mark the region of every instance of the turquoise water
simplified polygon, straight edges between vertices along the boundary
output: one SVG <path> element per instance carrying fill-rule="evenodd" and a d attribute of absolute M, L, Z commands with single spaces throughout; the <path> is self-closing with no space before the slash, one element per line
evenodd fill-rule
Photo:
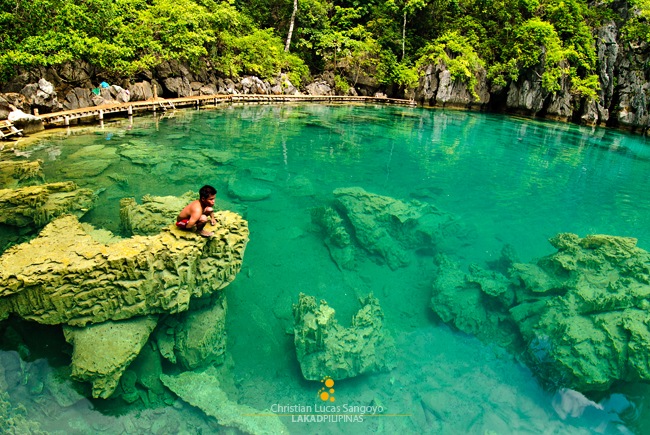
<path fill-rule="evenodd" d="M 336 383 L 337 404 L 382 405 L 384 417 L 366 417 L 363 422 L 305 423 L 281 417 L 291 433 L 591 433 L 648 432 L 650 416 L 645 409 L 650 392 L 645 385 L 626 385 L 592 398 L 605 406 L 603 410 L 588 406 L 580 415 L 566 416 L 556 410 L 558 395 L 543 389 L 531 373 L 503 350 L 454 331 L 435 319 L 429 306 L 435 270 L 431 251 L 414 253 L 408 266 L 394 271 L 370 258 L 361 259 L 355 270 L 338 269 L 311 218 L 311 208 L 332 202 L 334 188 L 359 186 L 369 192 L 406 201 L 416 198 L 456 217 L 464 228 L 462 237 L 440 248 L 465 265 L 498 260 L 504 245 L 510 245 L 523 263 L 554 252 L 547 239 L 560 232 L 601 233 L 638 238 L 640 247 L 650 250 L 650 145 L 646 138 L 615 131 L 476 113 L 379 106 L 282 105 L 278 106 L 243 106 L 175 113 L 161 118 L 145 117 L 42 138 L 15 159 L 43 159 L 46 182 L 70 180 L 99 191 L 99 203 L 82 220 L 119 233 L 119 198 L 146 195 L 180 195 L 208 183 L 218 188 L 217 206 L 239 212 L 248 220 L 251 234 L 242 271 L 226 291 L 229 309 L 227 324 L 231 399 L 264 411 L 276 405 L 314 405 L 321 383 L 303 380 L 294 352 L 292 307 L 301 292 L 326 300 L 336 311 L 339 322 L 346 325 L 359 307 L 357 299 L 372 292 L 379 300 L 398 349 L 397 367 L 388 373 L 369 374 Z M 42 430 L 58 433 L 216 433 L 216 422 L 184 402 L 151 408 L 108 401 L 84 400 L 61 404 L 40 384 L 60 373 L 69 362 L 59 329 L 22 324 L 14 326 L 24 337 L 36 335 L 48 340 L 29 339 L 19 346 L 4 329 L 2 358 L 12 406 L 25 406 L 27 418 L 39 423 Z M 87 147 L 118 150 L 96 173 L 79 175 L 69 169 Z M 272 191 L 268 199 L 245 201 L 228 194 L 233 179 Z M 147 160 L 119 155 L 120 145 L 136 142 L 150 150 Z M 19 239 L 15 231 L 0 227 L 0 247 Z M 217 151 L 230 157 L 219 162 L 209 157 Z M 615 404 L 631 402 L 627 408 Z"/>

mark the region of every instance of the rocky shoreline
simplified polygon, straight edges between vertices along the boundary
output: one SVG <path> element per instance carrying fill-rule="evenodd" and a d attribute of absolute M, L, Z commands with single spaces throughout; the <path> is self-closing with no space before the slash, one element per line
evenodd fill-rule
<path fill-rule="evenodd" d="M 540 79 L 542 67 L 521 72 L 518 79 L 501 86 L 491 85 L 486 69 L 481 69 L 475 73 L 477 84 L 473 93 L 465 82 L 453 79 L 451 72 L 443 62 L 423 67 L 417 88 L 408 90 L 383 87 L 371 78 L 360 81 L 345 93 L 351 96 L 384 96 L 410 99 L 424 106 L 457 108 L 538 117 L 593 126 L 608 126 L 646 134 L 650 128 L 650 71 L 646 66 L 646 61 L 650 56 L 650 46 L 646 43 L 634 44 L 622 43 L 616 23 L 610 22 L 596 30 L 594 37 L 598 59 L 597 66 L 600 89 L 596 100 L 587 98 L 571 93 L 571 82 L 566 78 L 562 79 L 561 89 L 553 94 L 545 90 Z M 23 72 L 0 88 L 0 120 L 9 119 L 30 133 L 29 118 L 33 112 L 41 114 L 109 104 L 150 100 L 157 97 L 173 98 L 220 94 L 301 95 L 321 96 L 340 95 L 335 84 L 335 75 L 330 72 L 314 78 L 312 82 L 298 89 L 284 73 L 269 81 L 253 76 L 245 76 L 235 80 L 219 77 L 207 69 L 195 71 L 176 61 L 164 62 L 152 71 L 145 72 L 136 77 L 121 78 L 119 83 L 110 83 L 91 65 L 83 61 Z"/>

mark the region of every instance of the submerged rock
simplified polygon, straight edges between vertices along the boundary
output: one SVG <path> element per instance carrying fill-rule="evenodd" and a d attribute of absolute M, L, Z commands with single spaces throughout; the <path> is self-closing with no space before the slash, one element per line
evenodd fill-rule
<path fill-rule="evenodd" d="M 593 235 L 581 238 L 574 234 L 564 233 L 549 240 L 558 251 L 532 264 L 515 263 L 505 277 L 493 271 L 494 280 L 491 284 L 477 283 L 473 273 L 464 274 L 457 269 L 453 272 L 449 262 L 443 263 L 434 286 L 433 308 L 443 320 L 454 323 L 458 328 L 488 341 L 510 342 L 514 350 L 521 352 L 531 368 L 545 383 L 584 392 L 605 390 L 618 381 L 650 381 L 650 328 L 647 321 L 650 315 L 650 253 L 636 246 L 636 239 L 604 235 Z"/>
<path fill-rule="evenodd" d="M 72 378 L 81 381 L 88 381 L 92 383 L 92 397 L 108 398 L 118 385 L 122 373 L 137 356 L 157 324 L 157 318 L 153 316 L 145 316 L 118 322 L 111 321 L 87 326 L 83 328 L 64 326 L 64 334 L 67 341 L 73 345 L 72 365 Z"/>
<path fill-rule="evenodd" d="M 44 179 L 42 168 L 42 160 L 37 160 L 35 161 L 0 161 L 0 188 L 5 189 L 13 189 L 22 186 L 36 184 L 40 184 Z"/>
<path fill-rule="evenodd" d="M 247 222 L 235 213 L 223 211 L 216 213 L 217 226 L 211 229 L 216 235 L 208 240 L 194 233 L 178 230 L 173 224 L 163 232 L 151 237 L 136 236 L 107 245 L 98 242 L 91 237 L 73 216 L 61 217 L 45 227 L 37 238 L 28 243 L 12 247 L 0 257 L 0 321 L 12 314 L 44 324 L 67 324 L 77 326 L 158 313 L 175 313 L 188 310 L 190 298 L 217 292 L 229 284 L 240 270 L 248 237 Z"/>
<path fill-rule="evenodd" d="M 244 433 L 259 435 L 267 434 L 271 435 L 288 433 L 287 429 L 282 423 L 278 417 L 265 413 L 263 418 L 256 416 L 261 411 L 246 405 L 242 405 L 230 400 L 221 388 L 217 373 L 213 367 L 201 372 L 185 372 L 175 376 L 167 375 L 161 375 L 162 383 L 189 404 L 200 409 L 209 416 L 216 418 L 220 426 L 235 428 Z"/>
<path fill-rule="evenodd" d="M 327 376 L 335 380 L 353 377 L 365 373 L 390 370 L 395 367 L 395 349 L 393 339 L 383 328 L 383 313 L 376 298 L 372 295 L 360 300 L 362 307 L 353 317 L 350 328 L 341 327 L 335 318 L 335 311 L 322 299 L 319 306 L 314 298 L 301 293 L 297 304 L 293 304 L 294 326 L 294 339 L 297 356 L 304 378 L 310 380 L 320 380 Z"/>
<path fill-rule="evenodd" d="M 328 207 L 318 208 L 312 211 L 312 221 L 322 228 L 327 245 L 333 258 L 339 267 L 349 269 L 353 268 L 356 256 L 352 246 L 356 246 L 373 255 L 377 261 L 387 264 L 392 270 L 409 265 L 412 253 L 418 250 L 432 252 L 444 249 L 447 244 L 464 243 L 464 230 L 454 217 L 437 209 L 432 205 L 415 200 L 406 202 L 392 198 L 367 192 L 359 187 L 335 189 L 334 193 L 335 199 L 332 208 Z"/>
<path fill-rule="evenodd" d="M 225 295 L 219 295 L 217 300 L 207 299 L 200 308 L 195 307 L 195 300 L 190 311 L 166 319 L 164 324 L 157 331 L 156 338 L 159 350 L 163 356 L 173 363 L 179 362 L 185 368 L 191 370 L 211 364 L 219 364 L 224 363 L 227 337 L 225 326 L 227 307 Z"/>
<path fill-rule="evenodd" d="M 70 212 L 78 217 L 82 216 L 93 207 L 96 197 L 92 190 L 79 188 L 74 182 L 60 182 L 14 189 L 0 189 L 0 223 L 21 227 L 32 226 L 41 227 L 57 217 Z"/>

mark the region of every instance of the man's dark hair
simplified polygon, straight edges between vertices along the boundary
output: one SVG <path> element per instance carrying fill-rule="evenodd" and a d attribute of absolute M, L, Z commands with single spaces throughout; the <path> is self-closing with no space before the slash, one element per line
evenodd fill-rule
<path fill-rule="evenodd" d="M 204 185 L 199 191 L 200 198 L 207 198 L 212 195 L 216 195 L 217 194 L 217 190 L 213 187 L 209 185 Z"/>

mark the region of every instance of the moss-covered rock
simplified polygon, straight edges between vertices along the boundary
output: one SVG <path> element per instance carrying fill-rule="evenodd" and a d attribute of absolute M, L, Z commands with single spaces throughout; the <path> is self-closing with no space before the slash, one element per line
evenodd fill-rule
<path fill-rule="evenodd" d="M 60 182 L 14 189 L 0 189 L 0 223 L 21 227 L 31 226 L 42 227 L 55 218 L 64 214 L 69 213 L 80 217 L 93 207 L 96 197 L 92 190 L 79 188 L 74 182 Z"/>
<path fill-rule="evenodd" d="M 406 202 L 396 199 L 367 192 L 359 187 L 335 189 L 333 193 L 335 198 L 331 207 L 325 207 L 312 213 L 312 221 L 322 228 L 332 257 L 340 267 L 349 269 L 354 265 L 349 240 L 357 247 L 374 256 L 377 261 L 395 269 L 406 266 L 410 263 L 414 252 L 419 251 L 434 253 L 441 250 L 453 240 L 458 244 L 467 243 L 467 232 L 452 215 L 442 212 L 429 204 L 414 200 Z"/>
<path fill-rule="evenodd" d="M 321 380 L 326 376 L 336 380 L 348 378 L 371 372 L 390 370 L 395 366 L 395 349 L 393 339 L 383 327 L 384 316 L 377 299 L 372 295 L 360 300 L 362 306 L 353 317 L 351 326 L 347 328 L 340 326 L 335 318 L 335 311 L 324 300 L 317 304 L 315 298 L 301 293 L 297 304 L 293 304 L 294 326 L 294 339 L 297 356 L 304 378 L 310 380 Z"/>
<path fill-rule="evenodd" d="M 38 160 L 34 161 L 0 161 L 0 188 L 5 189 L 13 189 L 17 187 L 42 183 L 44 179 L 42 168 L 42 160 Z"/>
<path fill-rule="evenodd" d="M 223 363 L 225 356 L 227 334 L 225 329 L 227 306 L 225 294 L 220 294 L 214 297 L 203 300 L 193 300 L 191 310 L 174 316 L 168 317 L 157 331 L 156 340 L 160 353 L 172 363 L 179 363 L 186 369 L 193 370 L 211 364 L 219 364 Z"/>
<path fill-rule="evenodd" d="M 93 397 L 107 398 L 112 394 L 118 384 L 123 372 L 137 356 L 157 324 L 157 316 L 144 316 L 118 322 L 109 321 L 80 328 L 78 327 L 64 326 L 64 334 L 67 341 L 73 345 L 73 350 L 71 366 L 73 378 L 80 381 L 88 381 L 92 383 L 92 393 Z"/>
<path fill-rule="evenodd" d="M 192 192 L 188 192 L 179 197 L 171 196 L 155 196 L 145 195 L 142 199 L 141 204 L 138 204 L 134 198 L 123 198 L 120 202 L 120 213 L 121 223 L 124 229 L 130 233 L 136 235 L 151 235 L 159 233 L 163 227 L 168 227 L 170 223 L 175 222 L 176 218 L 181 210 L 188 204 L 198 198 L 198 194 Z"/>
<path fill-rule="evenodd" d="M 179 230 L 173 224 L 157 235 L 148 237 L 136 236 L 107 245 L 96 241 L 73 216 L 64 216 L 47 225 L 37 238 L 28 243 L 15 246 L 7 250 L 0 258 L 0 320 L 12 313 L 26 319 L 47 324 L 66 324 L 77 326 L 158 313 L 176 313 L 188 310 L 190 299 L 216 292 L 229 284 L 240 270 L 248 237 L 247 222 L 235 213 L 222 211 L 215 214 L 218 226 L 208 228 L 216 233 L 209 240 L 194 233 Z"/>
<path fill-rule="evenodd" d="M 574 234 L 564 233 L 549 240 L 558 251 L 532 264 L 513 263 L 507 277 L 491 272 L 496 278 L 487 282 L 475 280 L 476 270 L 466 275 L 450 262 L 441 262 L 438 277 L 434 285 L 433 308 L 442 319 L 485 340 L 509 344 L 520 353 L 542 380 L 550 384 L 580 391 L 606 390 L 616 381 L 650 381 L 650 326 L 650 253 L 637 247 L 635 239 L 604 235 L 593 235 L 582 238 Z"/>

